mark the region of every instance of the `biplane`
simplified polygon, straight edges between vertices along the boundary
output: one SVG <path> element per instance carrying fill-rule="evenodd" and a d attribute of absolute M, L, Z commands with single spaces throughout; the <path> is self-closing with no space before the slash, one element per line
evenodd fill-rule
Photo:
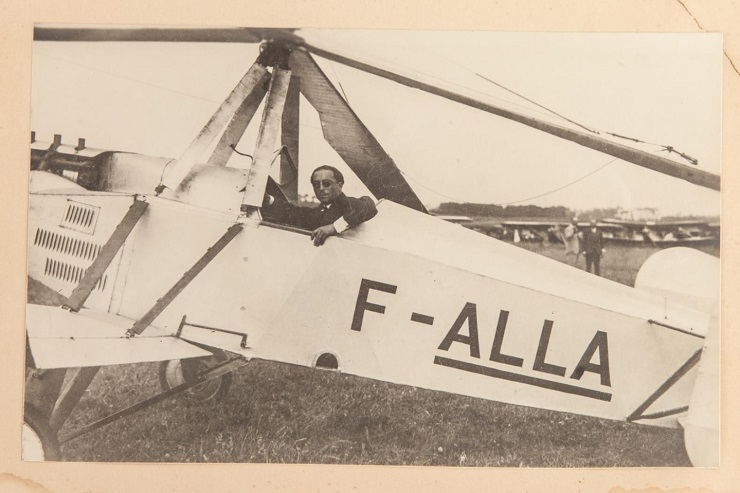
<path fill-rule="evenodd" d="M 719 244 L 719 225 L 702 220 L 644 221 L 638 221 L 614 219 L 605 219 L 605 222 L 613 229 L 609 241 L 617 243 L 644 245 L 650 245 L 664 248 L 677 246 L 694 247 L 706 246 Z"/>
<path fill-rule="evenodd" d="M 26 314 L 27 365 L 23 458 L 58 460 L 60 444 L 187 389 L 206 400 L 228 391 L 230 373 L 255 358 L 335 370 L 353 375 L 514 404 L 658 426 L 684 426 L 686 448 L 695 466 L 718 464 L 719 260 L 691 249 L 670 249 L 655 255 L 643 266 L 634 288 L 614 283 L 430 216 L 401 171 L 315 61 L 318 56 L 534 128 L 703 187 L 720 190 L 719 175 L 582 132 L 541 121 L 332 52 L 286 29 L 194 29 L 125 28 L 107 29 L 38 26 L 34 40 L 217 41 L 261 43 L 260 54 L 180 157 L 171 159 L 87 147 L 86 142 L 41 141 L 32 135 L 28 243 L 28 283 L 57 301 L 43 305 L 30 298 Z M 378 201 L 378 216 L 331 239 L 317 249 L 307 239 L 308 231 L 264 220 L 260 212 L 266 191 L 280 200 L 296 200 L 299 161 L 297 116 L 300 95 L 317 111 L 324 138 Z M 101 366 L 161 361 L 162 393 L 66 435 L 56 436 Z M 258 126 L 250 167 L 242 169 L 227 166 L 249 124 Z M 280 168 L 278 180 L 270 176 L 274 165 Z"/>
<path fill-rule="evenodd" d="M 558 243 L 563 241 L 563 231 L 569 222 L 537 221 L 505 221 L 500 224 L 506 231 L 505 237 L 515 241 L 547 242 Z M 607 222 L 599 222 L 598 228 L 605 233 L 605 238 L 611 238 L 615 232 L 622 229 L 620 226 L 614 225 Z M 578 230 L 584 230 L 589 226 L 589 222 L 581 221 L 577 223 Z"/>
<path fill-rule="evenodd" d="M 602 231 L 604 240 L 607 243 L 638 247 L 643 246 L 654 246 L 664 248 L 680 246 L 687 247 L 718 246 L 719 242 L 719 226 L 702 220 L 642 221 L 635 221 L 605 218 L 598 223 L 598 228 Z M 512 241 L 548 242 L 555 243 L 562 242 L 563 230 L 567 224 L 566 222 L 534 221 L 503 221 L 500 226 L 504 230 L 500 237 L 508 238 Z M 577 224 L 580 231 L 587 228 L 589 223 L 581 221 Z"/>

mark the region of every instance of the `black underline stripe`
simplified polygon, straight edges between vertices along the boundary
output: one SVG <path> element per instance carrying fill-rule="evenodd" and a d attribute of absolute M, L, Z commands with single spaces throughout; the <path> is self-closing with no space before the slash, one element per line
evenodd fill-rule
<path fill-rule="evenodd" d="M 448 367 L 483 375 L 553 390 L 557 391 L 609 402 L 610 402 L 613 394 L 583 388 L 576 386 L 570 385 L 504 371 L 471 363 L 459 361 L 435 355 L 434 364 Z"/>
<path fill-rule="evenodd" d="M 416 312 L 412 312 L 411 317 L 411 321 L 412 321 L 429 325 L 433 325 L 434 317 L 417 313 Z"/>

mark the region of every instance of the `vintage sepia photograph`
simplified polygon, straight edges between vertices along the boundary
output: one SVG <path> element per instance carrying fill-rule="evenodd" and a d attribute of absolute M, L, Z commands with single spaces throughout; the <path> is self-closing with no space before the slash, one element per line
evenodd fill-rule
<path fill-rule="evenodd" d="M 33 32 L 27 257 L 26 360 L 22 454 L 23 461 L 146 463 L 264 463 L 533 468 L 718 467 L 720 463 L 720 184 L 722 149 L 722 35 L 717 33 L 589 33 L 178 27 L 37 24 Z"/>

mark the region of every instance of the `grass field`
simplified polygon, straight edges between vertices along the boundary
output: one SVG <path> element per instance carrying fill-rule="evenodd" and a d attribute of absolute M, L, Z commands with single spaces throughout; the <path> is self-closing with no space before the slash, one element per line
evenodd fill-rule
<path fill-rule="evenodd" d="M 256 360 L 235 372 L 231 392 L 220 402 L 195 402 L 184 396 L 171 399 L 66 443 L 63 447 L 65 461 L 168 462 L 268 462 L 462 466 L 567 467 L 689 466 L 681 430 L 652 427 L 510 405 L 375 381 L 337 373 Z M 157 364 L 144 364 L 104 368 L 97 376 L 61 432 L 70 431 L 158 392 Z M 602 264 L 603 276 L 631 285 L 642 262 L 656 250 L 609 247 Z M 522 245 L 524 247 L 560 261 L 565 261 L 561 245 Z"/>

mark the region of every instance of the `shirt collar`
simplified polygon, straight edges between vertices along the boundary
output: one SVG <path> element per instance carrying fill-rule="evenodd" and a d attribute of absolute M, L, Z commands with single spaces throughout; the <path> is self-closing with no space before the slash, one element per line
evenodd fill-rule
<path fill-rule="evenodd" d="M 323 211 L 330 209 L 334 204 L 341 200 L 345 193 L 341 192 L 334 201 L 330 203 L 325 205 L 323 204 L 320 205 L 319 209 Z"/>

